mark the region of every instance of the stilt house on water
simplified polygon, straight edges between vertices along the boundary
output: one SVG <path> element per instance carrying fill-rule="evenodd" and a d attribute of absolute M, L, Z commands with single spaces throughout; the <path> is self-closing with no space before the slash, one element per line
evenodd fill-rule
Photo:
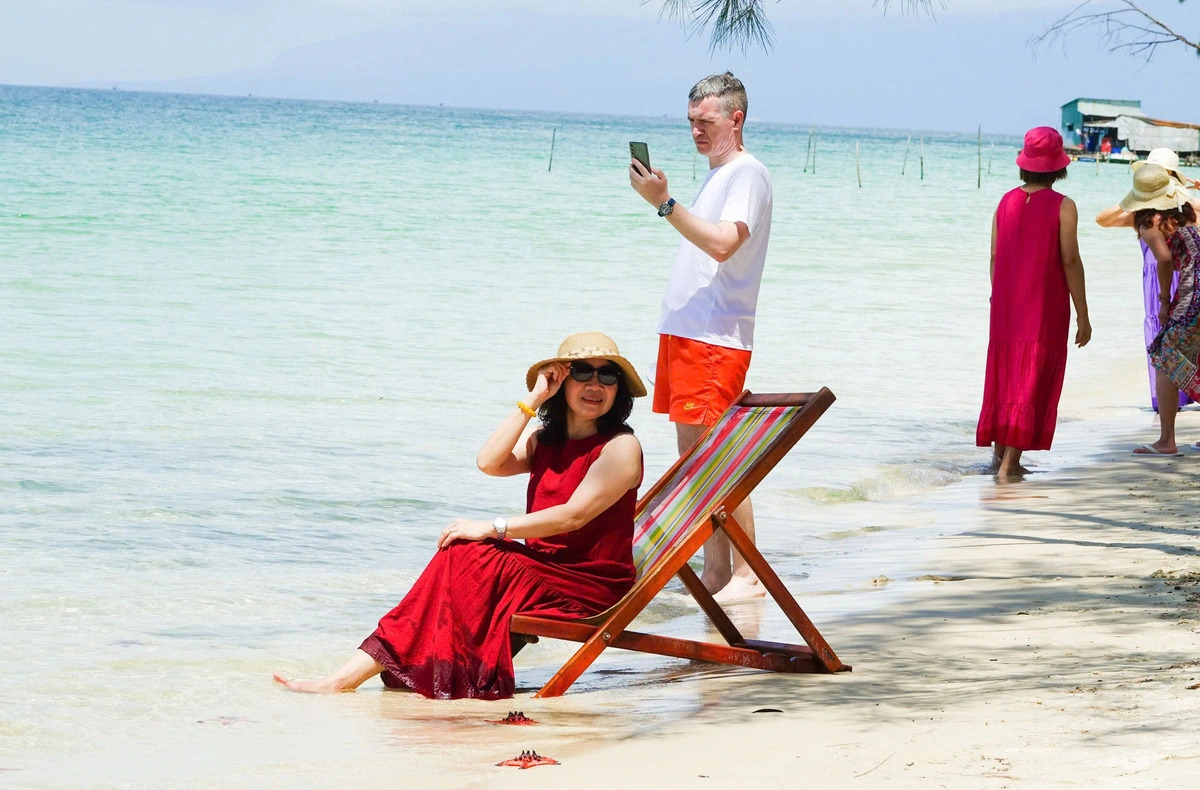
<path fill-rule="evenodd" d="M 1078 98 L 1062 105 L 1062 133 L 1069 152 L 1078 157 L 1120 161 L 1132 161 L 1156 148 L 1169 148 L 1177 152 L 1185 162 L 1200 163 L 1200 125 L 1149 118 L 1143 114 L 1138 100 L 1125 100 Z"/>

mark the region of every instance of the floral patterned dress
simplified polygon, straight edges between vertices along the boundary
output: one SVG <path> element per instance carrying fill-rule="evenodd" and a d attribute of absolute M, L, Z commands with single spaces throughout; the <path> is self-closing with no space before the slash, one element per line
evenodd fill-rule
<path fill-rule="evenodd" d="M 1200 264 L 1200 226 L 1184 226 L 1167 240 L 1180 281 L 1167 320 L 1147 350 L 1152 363 L 1160 375 L 1165 375 L 1183 392 L 1194 400 L 1200 400 L 1200 295 L 1196 293 L 1197 269 Z"/>

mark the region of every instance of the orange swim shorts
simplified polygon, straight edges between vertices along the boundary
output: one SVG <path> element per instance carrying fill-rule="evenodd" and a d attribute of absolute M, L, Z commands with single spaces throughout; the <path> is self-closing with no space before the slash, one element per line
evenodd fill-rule
<path fill-rule="evenodd" d="M 718 346 L 691 339 L 661 334 L 654 386 L 653 412 L 667 414 L 672 422 L 687 424 L 711 426 L 742 391 L 751 358 L 751 351 Z"/>

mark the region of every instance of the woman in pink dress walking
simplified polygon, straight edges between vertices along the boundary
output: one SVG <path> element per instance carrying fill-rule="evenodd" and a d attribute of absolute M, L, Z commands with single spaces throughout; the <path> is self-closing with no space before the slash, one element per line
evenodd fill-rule
<path fill-rule="evenodd" d="M 1050 449 L 1056 425 L 1057 411 L 1064 377 L 1070 326 L 1070 302 L 1075 306 L 1077 329 L 1074 342 L 1082 348 L 1092 336 L 1086 301 L 1083 268 L 1077 241 L 1078 212 L 1074 202 L 1051 188 L 1055 182 L 1066 177 L 1071 158 L 1064 152 L 1061 135 L 1051 127 L 1037 127 L 1026 133 L 1022 151 L 1016 158 L 1023 184 L 1004 195 L 993 217 L 991 248 L 991 298 L 990 331 L 983 403 L 977 429 L 977 446 L 993 446 L 992 467 L 1001 481 L 1017 479 L 1028 471 L 1019 463 L 1024 450 Z"/>

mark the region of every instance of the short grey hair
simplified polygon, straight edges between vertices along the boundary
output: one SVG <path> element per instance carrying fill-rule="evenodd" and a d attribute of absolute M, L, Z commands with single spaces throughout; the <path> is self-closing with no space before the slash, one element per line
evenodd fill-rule
<path fill-rule="evenodd" d="M 706 77 L 698 82 L 691 90 L 689 94 L 689 104 L 698 102 L 707 97 L 717 97 L 720 101 L 721 108 L 725 116 L 729 117 L 737 110 L 741 110 L 744 117 L 748 108 L 748 100 L 745 88 L 742 82 L 731 73 L 727 72 Z"/>

